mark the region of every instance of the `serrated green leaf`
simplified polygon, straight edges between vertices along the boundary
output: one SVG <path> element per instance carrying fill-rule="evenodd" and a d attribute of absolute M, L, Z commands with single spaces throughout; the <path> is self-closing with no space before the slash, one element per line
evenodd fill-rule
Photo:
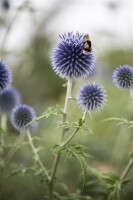
<path fill-rule="evenodd" d="M 83 174 L 83 188 L 85 184 L 87 179 L 87 170 L 88 166 L 86 161 L 85 158 L 91 156 L 89 155 L 85 152 L 86 148 L 87 150 L 88 148 L 82 145 L 76 144 L 70 144 L 64 147 L 58 146 L 60 145 L 55 145 L 53 148 L 53 152 L 55 153 L 59 153 L 64 150 L 68 151 L 67 152 L 66 158 L 65 161 L 66 161 L 71 158 L 74 157 L 76 157 L 80 164 Z"/>
<path fill-rule="evenodd" d="M 101 121 L 101 122 L 112 121 L 125 121 L 125 119 L 124 118 L 112 117 L 108 117 L 110 118 L 106 118 L 102 120 Z"/>
<path fill-rule="evenodd" d="M 69 151 L 68 150 L 65 160 L 65 162 L 71 158 L 73 157 L 73 153 Z"/>
<path fill-rule="evenodd" d="M 60 108 L 57 104 L 56 107 L 50 107 L 44 112 L 43 113 L 41 116 L 35 118 L 29 123 L 24 127 L 26 127 L 35 122 L 38 121 L 42 120 L 43 118 L 47 118 L 53 115 L 54 117 L 54 115 L 57 116 L 59 114 L 63 114 L 63 110 L 64 109 Z"/>
<path fill-rule="evenodd" d="M 72 126 L 69 122 L 64 122 L 66 123 L 61 123 L 59 126 L 59 128 L 62 128 L 68 130 L 71 128 L 76 128 Z"/>
<path fill-rule="evenodd" d="M 129 120 L 123 118 L 111 117 L 112 118 L 107 118 L 103 120 L 102 121 L 102 122 L 111 121 L 118 121 L 120 122 L 116 124 L 118 125 L 124 125 L 122 124 L 128 125 L 128 128 L 132 128 L 133 126 L 133 121 L 129 121 Z"/>
<path fill-rule="evenodd" d="M 56 115 L 55 116 L 59 114 L 63 114 L 63 110 L 64 109 L 60 108 L 57 104 L 56 107 L 51 107 L 46 110 L 43 114 L 43 116 L 47 118 L 52 115 Z"/>
<path fill-rule="evenodd" d="M 89 156 L 86 152 L 83 151 L 87 149 L 88 148 L 82 145 L 76 144 L 70 144 L 66 147 L 67 153 L 66 160 L 67 160 L 72 157 L 76 157 L 80 164 L 83 174 L 83 188 L 85 184 L 87 179 L 87 174 L 88 168 L 87 170 L 88 166 L 87 163 L 85 159 L 85 158 Z"/>
<path fill-rule="evenodd" d="M 64 123 L 61 123 L 59 127 L 62 128 L 69 130 L 71 128 L 79 128 L 79 124 L 77 122 L 69 123 L 68 121 Z"/>
<path fill-rule="evenodd" d="M 87 131 L 88 132 L 92 134 L 94 133 L 82 122 L 83 123 L 79 122 L 75 122 L 69 123 L 68 121 L 64 123 L 62 123 L 58 126 L 61 128 L 65 128 L 64 129 L 68 130 L 72 128 L 76 128 L 74 129 L 79 128 L 81 130 Z"/>
<path fill-rule="evenodd" d="M 124 187 L 128 185 L 128 184 L 133 182 L 133 178 L 129 178 L 131 179 L 126 179 L 122 181 L 122 186 Z"/>
<path fill-rule="evenodd" d="M 81 166 L 83 174 L 83 187 L 82 185 L 83 189 L 87 180 L 88 168 L 87 170 L 88 166 L 87 163 L 84 157 L 77 155 L 79 156 L 76 155 L 77 158 Z"/>
<path fill-rule="evenodd" d="M 115 184 L 115 180 L 113 180 L 108 177 L 103 177 L 103 180 L 108 184 L 113 186 Z"/>
<path fill-rule="evenodd" d="M 65 149 L 65 147 L 61 147 L 60 145 L 54 145 L 53 148 L 53 152 L 54 154 L 58 154 L 59 153 Z"/>
<path fill-rule="evenodd" d="M 103 178 L 104 177 L 111 179 L 113 181 L 119 181 L 120 179 L 121 178 L 117 175 L 111 172 L 107 172 L 109 173 L 104 174 Z"/>

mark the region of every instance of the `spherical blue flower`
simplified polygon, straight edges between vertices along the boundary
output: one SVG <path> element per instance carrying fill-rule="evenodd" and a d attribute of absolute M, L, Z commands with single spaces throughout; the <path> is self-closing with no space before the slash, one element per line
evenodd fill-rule
<path fill-rule="evenodd" d="M 132 88 L 133 88 L 133 67 L 127 65 L 123 65 L 119 67 L 114 70 L 113 74 L 112 78 L 113 76 L 113 81 L 117 87 L 122 88 L 127 88 L 125 89 Z"/>
<path fill-rule="evenodd" d="M 7 65 L 1 60 L 0 61 L 0 94 L 2 92 L 10 86 L 12 80 L 12 76 L 11 71 Z"/>
<path fill-rule="evenodd" d="M 54 50 L 52 54 L 52 67 L 55 72 L 62 78 L 66 78 L 67 79 L 69 78 L 74 79 L 78 78 L 87 77 L 93 73 L 95 69 L 95 56 L 92 50 L 88 54 L 84 54 L 83 51 L 83 41 L 84 35 L 77 32 L 78 33 L 74 34 L 71 32 L 70 33 L 60 36 L 61 40 L 58 44 L 56 48 Z"/>
<path fill-rule="evenodd" d="M 6 113 L 11 112 L 11 111 L 16 105 L 20 104 L 21 99 L 20 96 L 20 95 L 17 90 L 12 87 L 7 89 L 2 93 L 0 95 L 0 113 Z"/>
<path fill-rule="evenodd" d="M 80 90 L 77 95 L 77 102 L 83 110 L 90 111 L 96 110 L 97 109 L 102 108 L 106 100 L 106 97 L 105 92 L 101 86 L 95 83 L 90 84 L 89 82 L 88 84 L 83 86 Z"/>
<path fill-rule="evenodd" d="M 35 112 L 33 108 L 27 105 L 23 104 L 24 105 L 19 105 L 14 108 L 11 113 L 11 123 L 15 129 L 19 131 L 28 130 L 33 130 L 31 129 L 35 128 L 35 123 L 33 123 L 29 125 L 26 128 L 25 126 L 33 120 L 36 116 Z"/>
<path fill-rule="evenodd" d="M 2 2 L 2 6 L 4 10 L 8 10 L 10 8 L 10 4 L 9 0 L 3 0 Z"/>

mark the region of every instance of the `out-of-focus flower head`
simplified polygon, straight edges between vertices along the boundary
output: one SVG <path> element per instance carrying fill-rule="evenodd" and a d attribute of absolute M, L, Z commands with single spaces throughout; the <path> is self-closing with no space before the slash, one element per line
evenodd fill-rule
<path fill-rule="evenodd" d="M 21 100 L 20 95 L 16 89 L 12 87 L 11 87 L 7 89 L 2 93 L 0 95 L 0 114 L 7 113 L 11 112 L 11 111 L 16 105 L 20 104 Z"/>
<path fill-rule="evenodd" d="M 124 65 L 123 65 L 115 69 L 113 73 L 113 81 L 116 86 L 120 88 L 126 89 L 133 88 L 133 67 L 126 64 Z"/>
<path fill-rule="evenodd" d="M 10 85 L 12 81 L 12 75 L 11 71 L 7 65 L 6 63 L 1 60 L 0 61 L 0 93 L 5 91 Z"/>
<path fill-rule="evenodd" d="M 33 130 L 36 126 L 36 123 L 33 123 L 27 126 L 26 125 L 32 121 L 36 116 L 35 112 L 33 108 L 27 105 L 23 104 L 21 105 L 19 105 L 14 108 L 11 113 L 11 123 L 14 128 L 19 131 L 29 130 Z"/>
<path fill-rule="evenodd" d="M 1 5 L 3 9 L 7 11 L 10 7 L 10 3 L 9 0 L 2 0 Z"/>

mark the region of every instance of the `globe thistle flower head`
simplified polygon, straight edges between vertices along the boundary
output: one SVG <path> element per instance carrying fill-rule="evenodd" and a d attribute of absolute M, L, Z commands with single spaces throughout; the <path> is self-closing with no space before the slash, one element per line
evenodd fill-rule
<path fill-rule="evenodd" d="M 1 59 L 0 62 L 0 93 L 5 91 L 10 85 L 12 81 L 12 76 L 11 71 L 7 65 L 8 64 L 4 63 Z"/>
<path fill-rule="evenodd" d="M 11 113 L 11 123 L 14 128 L 19 131 L 32 130 L 36 127 L 36 123 L 33 123 L 27 126 L 26 125 L 32 121 L 36 116 L 35 112 L 33 108 L 27 105 L 23 104 L 21 105 L 19 105 L 14 108 Z"/>
<path fill-rule="evenodd" d="M 87 85 L 82 86 L 80 90 L 77 95 L 77 102 L 82 109 L 86 111 L 92 111 L 97 110 L 101 108 L 102 108 L 105 103 L 106 99 L 106 95 L 104 89 L 103 91 L 103 87 L 98 84 L 94 83 L 90 84 L 89 82 Z"/>
<path fill-rule="evenodd" d="M 7 113 L 11 112 L 11 111 L 16 105 L 20 104 L 21 99 L 20 96 L 20 95 L 16 89 L 12 87 L 11 87 L 7 89 L 2 93 L 0 95 L 0 113 Z"/>
<path fill-rule="evenodd" d="M 52 67 L 55 72 L 62 78 L 70 79 L 68 78 L 74 79 L 87 77 L 92 74 L 93 74 L 95 67 L 95 56 L 93 51 L 89 52 L 89 54 L 84 54 L 83 51 L 83 41 L 84 35 L 78 32 L 75 34 L 72 33 L 74 32 L 69 32 L 69 33 L 61 35 L 60 37 L 61 39 L 57 46 L 53 51 L 51 60 L 52 62 Z"/>
<path fill-rule="evenodd" d="M 116 86 L 120 88 L 126 89 L 133 88 L 133 67 L 132 67 L 128 65 L 123 65 L 119 67 L 114 70 L 113 74 L 112 78 L 113 76 L 113 81 Z"/>
<path fill-rule="evenodd" d="M 1 2 L 3 9 L 7 11 L 10 7 L 10 5 L 9 0 L 2 0 L 2 4 Z"/>

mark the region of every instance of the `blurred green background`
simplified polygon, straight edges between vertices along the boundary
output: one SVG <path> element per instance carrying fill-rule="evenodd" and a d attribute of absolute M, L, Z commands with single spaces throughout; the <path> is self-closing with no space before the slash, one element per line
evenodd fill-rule
<path fill-rule="evenodd" d="M 92 113 L 92 119 L 88 114 L 86 123 L 94 134 L 81 131 L 76 136 L 73 141 L 79 143 L 86 145 L 89 149 L 89 153 L 92 157 L 88 159 L 88 167 L 100 170 L 104 173 L 111 171 L 121 174 L 129 159 L 129 152 L 133 150 L 133 138 L 132 129 L 129 129 L 125 126 L 118 126 L 115 121 L 102 122 L 103 119 L 110 117 L 122 117 L 133 120 L 133 103 L 129 95 L 129 91 L 124 91 L 115 87 L 112 82 L 112 73 L 115 68 L 122 64 L 127 64 L 133 66 L 133 46 L 131 42 L 133 38 L 133 28 L 131 22 L 132 17 L 131 7 L 133 7 L 133 2 L 129 0 L 121 0 L 117 1 L 111 0 L 103 1 L 105 0 L 67 0 L 54 0 L 48 1 L 44 0 L 34 1 L 0 0 L 0 58 L 4 60 L 9 65 L 13 72 L 13 84 L 21 93 L 23 103 L 33 106 L 36 111 L 38 116 L 50 106 L 54 106 L 57 104 L 63 107 L 65 95 L 65 89 L 62 85 L 66 82 L 62 80 L 52 71 L 50 60 L 52 50 L 59 39 L 59 35 L 65 32 L 78 31 L 91 34 L 93 48 L 97 56 L 96 73 L 91 77 L 85 80 L 79 80 L 74 82 L 73 93 L 74 97 L 80 87 L 84 82 L 93 81 L 101 83 L 107 92 L 107 103 L 103 110 Z M 2 188 L 0 199 L 20 200 L 27 199 L 31 200 L 44 199 L 47 193 L 47 189 L 44 184 L 39 183 L 40 179 L 31 175 L 18 175 L 10 177 L 4 185 L 1 178 L 0 184 Z M 47 168 L 51 168 L 53 158 L 52 151 L 53 144 L 58 143 L 59 135 L 61 130 L 57 127 L 61 121 L 61 116 L 53 117 L 40 121 L 36 135 L 42 139 L 41 144 L 45 148 L 40 151 L 40 155 Z M 60 183 L 64 182 L 67 185 L 70 192 L 75 192 L 81 188 L 82 182 L 81 170 L 79 164 L 74 159 L 65 163 L 63 155 L 58 171 L 58 175 Z M 13 170 L 19 167 L 32 165 L 32 153 L 29 146 L 26 145 L 19 150 L 5 169 L 1 169 L 1 177 L 5 177 Z M 77 121 L 83 114 L 74 101 L 71 101 L 67 119 Z M 12 128 L 9 121 L 9 132 L 6 138 L 7 142 L 13 143 L 18 135 Z M 133 199 L 133 193 L 132 189 L 133 185 L 129 185 L 121 199 L 128 200 Z M 67 191 L 59 184 L 56 184 L 56 190 L 63 194 Z M 133 176 L 133 169 L 129 176 Z M 37 140 L 36 147 L 40 144 Z"/>

